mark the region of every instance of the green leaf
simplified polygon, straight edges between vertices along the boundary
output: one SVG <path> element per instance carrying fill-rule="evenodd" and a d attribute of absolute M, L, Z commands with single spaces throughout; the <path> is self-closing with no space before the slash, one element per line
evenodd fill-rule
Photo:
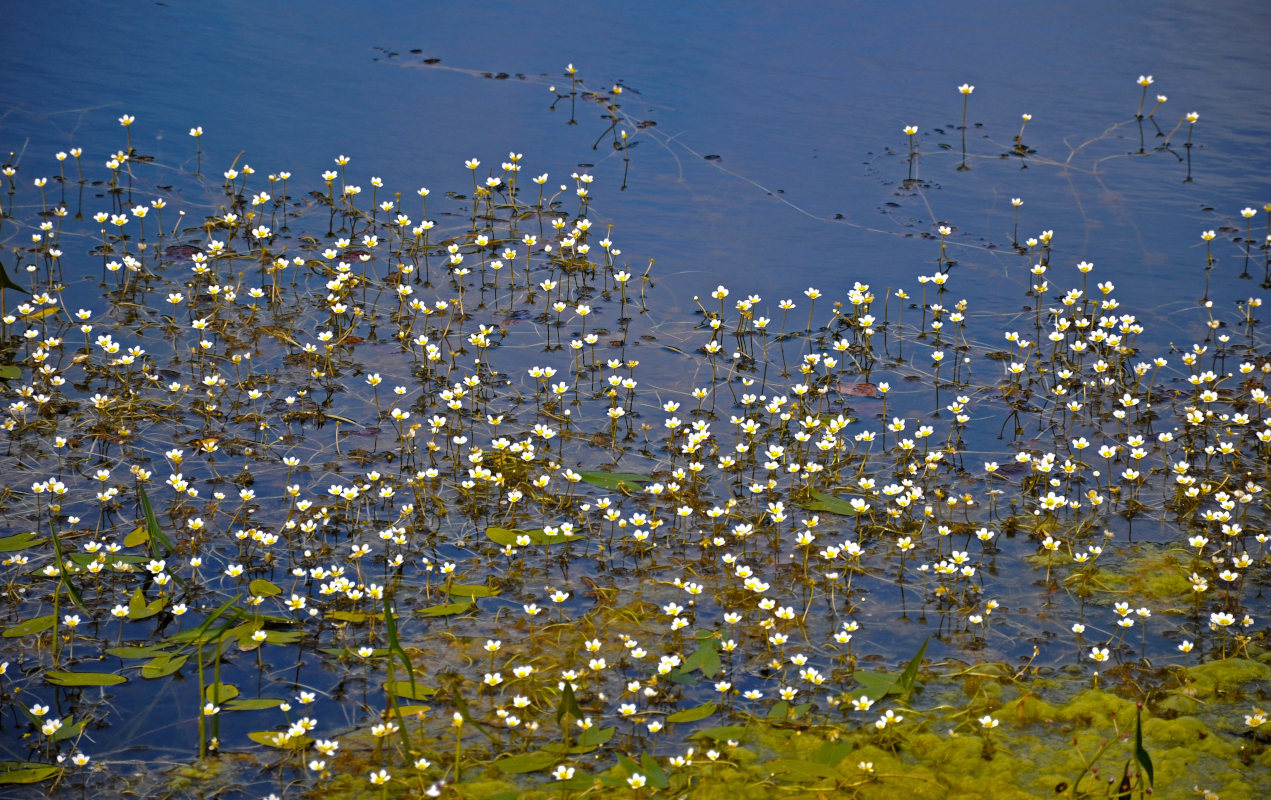
<path fill-rule="evenodd" d="M 306 749 L 314 740 L 310 737 L 306 736 L 292 737 L 280 742 L 278 740 L 279 736 L 285 735 L 285 732 L 275 731 L 256 731 L 246 734 L 251 740 L 263 745 L 280 749 L 293 750 Z"/>
<path fill-rule="evenodd" d="M 248 588 L 251 594 L 260 597 L 271 597 L 282 593 L 282 589 L 270 581 L 263 579 L 256 579 L 251 581 Z"/>
<path fill-rule="evenodd" d="M 907 698 L 912 692 L 925 652 L 930 640 L 928 636 L 915 655 L 908 664 L 897 681 L 902 698 Z"/>
<path fill-rule="evenodd" d="M 10 552 L 20 550 L 43 543 L 43 540 L 38 539 L 36 533 L 32 532 L 25 532 L 0 539 L 0 552 Z"/>
<path fill-rule="evenodd" d="M 669 784 L 668 776 L 652 756 L 643 752 L 641 754 L 641 768 L 649 783 L 656 788 L 667 788 Z"/>
<path fill-rule="evenodd" d="M 44 781 L 61 773 L 61 768 L 33 762 L 0 762 L 0 785 L 32 784 Z"/>
<path fill-rule="evenodd" d="M 214 683 L 205 687 L 204 694 L 204 701 L 217 704 L 230 701 L 239 696 L 240 692 L 236 686 L 230 684 Z"/>
<path fill-rule="evenodd" d="M 87 719 L 72 723 L 72 717 L 68 716 L 62 719 L 62 727 L 54 734 L 50 738 L 51 741 L 56 742 L 75 738 L 81 735 L 87 723 Z"/>
<path fill-rule="evenodd" d="M 55 616 L 50 614 L 25 621 L 5 630 L 1 635 L 5 638 L 14 638 L 41 633 L 52 628 L 55 623 Z"/>
<path fill-rule="evenodd" d="M 777 759 L 763 765 L 763 769 L 769 776 L 780 779 L 803 782 L 826 780 L 836 780 L 840 777 L 834 769 L 828 766 L 812 762 L 795 759 Z"/>
<path fill-rule="evenodd" d="M 164 645 L 149 645 L 145 646 L 123 646 L 106 649 L 106 654 L 125 659 L 152 658 L 161 654 L 165 654 Z"/>
<path fill-rule="evenodd" d="M 135 621 L 151 617 L 159 613 L 167 603 L 167 597 L 160 597 L 153 601 L 147 603 L 140 587 L 138 587 L 130 598 L 128 609 L 128 618 Z"/>
<path fill-rule="evenodd" d="M 584 720 L 584 714 L 578 704 L 570 681 L 563 681 L 563 689 L 556 713 L 557 722 L 559 723 L 567 713 L 572 715 L 575 720 Z"/>
<path fill-rule="evenodd" d="M 505 774 L 521 774 L 545 770 L 553 766 L 560 760 L 560 755 L 540 750 L 513 757 L 495 759 L 494 766 Z"/>
<path fill-rule="evenodd" d="M 51 671 L 44 674 L 46 681 L 52 684 L 62 686 L 105 686 L 121 684 L 126 682 L 127 678 L 121 675 L 110 673 L 89 672 Z"/>
<path fill-rule="evenodd" d="M 138 526 L 126 535 L 123 543 L 125 548 L 131 548 L 139 546 L 150 541 L 150 536 L 146 527 L 142 526 Z"/>
<path fill-rule="evenodd" d="M 708 717 L 715 713 L 717 706 L 715 702 L 707 702 L 707 703 L 694 707 L 682 710 L 671 714 L 666 717 L 666 721 L 672 723 L 683 723 L 694 722 Z"/>
<path fill-rule="evenodd" d="M 600 728 L 594 726 L 583 731 L 579 736 L 575 747 L 570 749 L 572 753 L 582 753 L 589 752 L 609 742 L 616 733 L 616 727 Z"/>
<path fill-rule="evenodd" d="M 580 473 L 582 481 L 609 491 L 618 491 L 631 488 L 628 484 L 636 485 L 653 482 L 653 478 L 643 475 L 631 473 L 585 472 Z"/>
<path fill-rule="evenodd" d="M 426 617 L 435 617 L 448 616 L 462 613 L 474 608 L 474 601 L 470 598 L 461 601 L 429 607 L 421 609 L 417 609 L 416 613 Z"/>
<path fill-rule="evenodd" d="M 497 586 L 489 586 L 482 584 L 450 584 L 450 588 L 445 590 L 450 592 L 450 597 L 461 598 L 491 598 L 503 591 Z"/>
<path fill-rule="evenodd" d="M 7 380 L 16 380 L 21 378 L 22 374 L 20 367 L 10 364 L 0 365 L 0 379 Z M 51 768 L 58 772 L 56 768 Z"/>
<path fill-rule="evenodd" d="M 856 670 L 852 676 L 859 685 L 857 689 L 852 690 L 853 696 L 863 695 L 874 701 L 878 701 L 888 694 L 894 694 L 899 692 L 900 688 L 895 678 L 879 673 L 862 670 Z"/>
<path fill-rule="evenodd" d="M 151 539 L 163 545 L 169 553 L 174 549 L 171 542 L 163 532 L 159 524 L 150 501 L 143 487 L 138 485 L 138 493 L 147 525 L 147 529 Z"/>
<path fill-rule="evenodd" d="M 842 740 L 833 742 L 826 741 L 816 752 L 813 756 L 813 762 L 830 767 L 837 765 L 854 749 L 855 745 L 851 741 Z"/>
<path fill-rule="evenodd" d="M 20 285 L 14 282 L 9 275 L 2 262 L 0 262 L 0 290 L 7 290 L 16 291 L 28 295 L 32 294 Z"/>
<path fill-rule="evenodd" d="M 553 536 L 547 535 L 543 529 L 522 530 L 490 527 L 486 531 L 486 536 L 496 543 L 505 546 L 521 547 L 530 546 L 545 546 L 576 541 L 585 537 L 578 534 L 563 535 L 559 533 Z M 518 543 L 519 537 L 526 537 L 529 541 L 527 545 Z"/>
<path fill-rule="evenodd" d="M 178 671 L 188 659 L 188 655 L 160 655 L 143 665 L 141 673 L 144 678 L 155 679 L 170 675 Z"/>
<path fill-rule="evenodd" d="M 790 707 L 788 701 L 782 700 L 776 703 L 769 711 L 766 716 L 768 720 L 785 720 L 788 716 Z"/>
<path fill-rule="evenodd" d="M 690 734 L 688 738 L 708 738 L 718 742 L 731 741 L 739 741 L 745 737 L 746 729 L 742 726 L 730 725 L 709 728 L 700 730 Z"/>
<path fill-rule="evenodd" d="M 336 611 L 331 611 L 326 614 L 326 618 L 331 619 L 358 624 L 366 621 L 371 616 L 363 612 L 342 611 L 338 610 Z"/>
<path fill-rule="evenodd" d="M 409 700 L 423 701 L 436 695 L 438 689 L 420 684 L 411 685 L 408 681 L 385 682 L 384 687 L 386 693 Z"/>
<path fill-rule="evenodd" d="M 1142 708 L 1140 705 L 1136 710 L 1135 750 L 1134 753 L 1136 760 L 1139 764 L 1147 778 L 1148 786 L 1154 786 L 1154 770 L 1151 758 L 1143 745 L 1142 736 L 1142 725 L 1141 716 Z"/>
<path fill-rule="evenodd" d="M 694 670 L 698 669 L 707 677 L 713 677 L 721 670 L 721 662 L 718 652 L 718 642 L 713 638 L 701 639 L 701 645 L 691 654 L 685 660 L 678 671 L 681 675 L 686 675 Z"/>
<path fill-rule="evenodd" d="M 268 709 L 278 707 L 284 703 L 284 700 L 280 698 L 254 698 L 252 699 L 235 699 L 226 703 L 223 710 L 230 711 L 247 711 Z"/>
<path fill-rule="evenodd" d="M 851 506 L 849 501 L 837 497 L 831 494 L 814 489 L 811 493 L 814 500 L 797 503 L 798 507 L 806 510 L 846 516 L 857 516 L 858 512 Z"/>

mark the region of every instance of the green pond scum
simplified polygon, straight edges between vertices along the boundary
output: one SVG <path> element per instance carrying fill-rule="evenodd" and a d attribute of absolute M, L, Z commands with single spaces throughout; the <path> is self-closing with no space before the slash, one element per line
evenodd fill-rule
<path fill-rule="evenodd" d="M 1271 360 L 1256 294 L 1226 308 L 1209 297 L 1231 263 L 1266 267 L 1271 206 L 1231 197 L 1236 213 L 1175 258 L 1196 274 L 1195 298 L 1161 315 L 1072 253 L 1062 231 L 1021 232 L 1018 197 L 1006 249 L 1020 264 L 983 310 L 969 299 L 981 244 L 951 223 L 933 226 L 927 263 L 897 266 L 892 286 L 792 287 L 787 297 L 761 297 L 723 281 L 681 318 L 653 254 L 622 252 L 623 219 L 606 219 L 602 187 L 584 170 L 556 176 L 520 153 L 456 164 L 448 192 L 363 174 L 342 154 L 317 176 L 254 168 L 245 154 L 214 168 L 203 148 L 215 125 L 191 127 L 188 160 L 167 164 L 133 148 L 136 117 L 122 115 L 119 141 L 10 157 L 3 167 L 0 373 L 4 608 L 0 622 L 0 784 L 17 796 L 585 798 L 591 796 L 718 798 L 1249 798 L 1271 790 L 1267 616 Z M 1062 170 L 1024 142 L 1030 119 L 984 122 L 1007 146 L 966 139 L 975 86 L 958 86 L 961 147 L 930 148 L 916 124 L 890 134 L 901 191 L 921 193 L 927 182 L 1026 158 L 1030 171 Z M 552 91 L 554 105 L 601 109 L 601 144 L 622 161 L 622 189 L 639 165 L 635 143 L 666 144 L 625 115 L 621 85 L 590 90 L 571 64 Z M 1170 132 L 1143 76 L 1126 84 L 1127 115 L 1107 130 L 1139 131 L 1136 159 L 1190 159 L 1200 116 L 1189 112 Z"/>

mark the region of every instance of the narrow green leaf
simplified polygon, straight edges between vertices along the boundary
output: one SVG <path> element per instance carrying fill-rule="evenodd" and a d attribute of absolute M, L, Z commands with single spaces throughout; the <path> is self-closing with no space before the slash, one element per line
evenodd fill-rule
<path fill-rule="evenodd" d="M 263 579 L 256 579 L 251 581 L 248 588 L 251 594 L 260 597 L 271 597 L 282 593 L 282 589 L 270 581 Z"/>
<path fill-rule="evenodd" d="M 171 653 L 166 653 L 164 645 L 148 645 L 146 646 L 123 646 L 106 649 L 106 654 L 125 659 L 152 658 L 158 655 Z"/>
<path fill-rule="evenodd" d="M 1143 746 L 1142 735 L 1142 724 L 1141 715 L 1142 709 L 1140 705 L 1136 710 L 1135 753 L 1135 759 L 1139 764 L 1147 778 L 1148 786 L 1154 786 L 1154 770 L 1151 758 L 1149 754 Z"/>
<path fill-rule="evenodd" d="M 493 764 L 497 769 L 506 774 L 521 774 L 545 770 L 555 765 L 561 758 L 556 754 L 540 750 L 512 757 L 496 759 Z"/>
<path fill-rule="evenodd" d="M 227 711 L 243 711 L 260 710 L 276 708 L 283 704 L 284 700 L 280 698 L 254 698 L 252 699 L 235 699 L 227 702 L 223 709 Z"/>
<path fill-rule="evenodd" d="M 888 694 L 898 693 L 900 689 L 895 678 L 879 673 L 862 670 L 856 670 L 852 676 L 858 684 L 857 688 L 851 690 L 853 696 L 863 695 L 874 701 L 878 701 Z"/>
<path fill-rule="evenodd" d="M 155 679 L 170 675 L 178 671 L 188 659 L 188 655 L 179 655 L 175 656 L 161 655 L 143 665 L 141 673 L 144 678 Z"/>
<path fill-rule="evenodd" d="M 311 737 L 303 736 L 287 738 L 285 732 L 275 731 L 254 731 L 247 734 L 249 739 L 265 746 L 288 750 L 299 750 L 307 748 L 314 741 Z"/>
<path fill-rule="evenodd" d="M 722 742 L 732 740 L 739 741 L 745 737 L 746 729 L 742 726 L 731 725 L 710 728 L 699 730 L 689 735 L 689 738 L 708 738 L 718 742 Z"/>
<path fill-rule="evenodd" d="M 436 695 L 438 689 L 420 684 L 411 684 L 401 681 L 394 681 L 384 683 L 385 692 L 405 699 L 421 701 L 428 699 Z"/>
<path fill-rule="evenodd" d="M 33 532 L 26 532 L 6 537 L 0 539 L 0 552 L 11 552 L 42 544 L 43 540 L 38 539 L 37 534 Z"/>
<path fill-rule="evenodd" d="M 763 765 L 764 771 L 773 778 L 802 782 L 825 780 L 837 780 L 840 776 L 833 768 L 817 763 L 795 759 L 777 759 Z"/>
<path fill-rule="evenodd" d="M 858 512 L 852 507 L 849 501 L 842 499 L 831 494 L 813 489 L 812 494 L 813 500 L 797 503 L 798 507 L 806 510 L 846 516 L 857 516 Z"/>
<path fill-rule="evenodd" d="M 897 681 L 902 698 L 906 698 L 911 694 L 925 653 L 931 637 L 927 637 L 915 655 L 908 664 Z"/>
<path fill-rule="evenodd" d="M 480 584 L 453 584 L 449 586 L 448 591 L 451 596 L 462 597 L 482 597 L 497 596 L 501 590 L 496 587 L 491 587 Z"/>
<path fill-rule="evenodd" d="M 609 491 L 616 491 L 638 487 L 641 484 L 653 482 L 654 479 L 648 476 L 632 473 L 586 472 L 580 472 L 582 481 Z"/>
<path fill-rule="evenodd" d="M 426 617 L 435 617 L 448 616 L 463 613 L 475 607 L 471 597 L 461 601 L 429 607 L 421 609 L 417 609 L 416 613 Z"/>
<path fill-rule="evenodd" d="M 642 771 L 649 783 L 656 788 L 667 788 L 669 784 L 668 776 L 652 756 L 646 753 L 642 752 L 640 761 Z"/>
<path fill-rule="evenodd" d="M 0 762 L 0 785 L 35 784 L 61 774 L 61 768 L 32 762 Z"/>
<path fill-rule="evenodd" d="M 707 703 L 694 707 L 675 712 L 666 717 L 666 721 L 672 723 L 683 723 L 694 722 L 708 717 L 715 713 L 717 706 L 715 702 L 707 702 Z"/>
<path fill-rule="evenodd" d="M 148 533 L 152 540 L 156 541 L 163 545 L 168 553 L 174 549 L 172 544 L 160 527 L 152 506 L 143 486 L 138 485 L 138 492 L 139 498 L 147 524 Z"/>
<path fill-rule="evenodd" d="M 55 623 L 55 616 L 50 614 L 25 621 L 5 630 L 1 635 L 5 638 L 14 638 L 41 633 L 52 628 Z"/>
<path fill-rule="evenodd" d="M 121 675 L 110 673 L 89 672 L 51 671 L 44 674 L 46 681 L 52 684 L 62 686 L 105 686 L 121 684 L 126 682 L 127 678 Z"/>

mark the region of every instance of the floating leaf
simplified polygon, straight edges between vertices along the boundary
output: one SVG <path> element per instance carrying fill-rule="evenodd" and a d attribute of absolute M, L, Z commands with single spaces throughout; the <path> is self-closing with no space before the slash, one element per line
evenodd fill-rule
<path fill-rule="evenodd" d="M 227 702 L 232 700 L 240 694 L 239 688 L 231 684 L 214 683 L 205 687 L 204 694 L 204 698 L 205 702 L 218 703 Z"/>
<path fill-rule="evenodd" d="M 9 364 L 0 365 L 0 379 L 7 380 L 16 380 L 21 378 L 22 374 L 21 368 L 15 365 Z"/>
<path fill-rule="evenodd" d="M 151 679 L 161 678 L 176 672 L 188 661 L 188 655 L 160 655 L 143 665 L 141 673 L 144 678 Z"/>
<path fill-rule="evenodd" d="M 41 782 L 58 775 L 62 772 L 61 768 L 33 762 L 0 762 L 0 785 L 31 784 Z"/>
<path fill-rule="evenodd" d="M 25 532 L 0 539 L 0 552 L 10 552 L 20 550 L 43 543 L 34 532 Z"/>
<path fill-rule="evenodd" d="M 471 597 L 462 601 L 439 605 L 416 610 L 416 613 L 426 617 L 433 617 L 448 616 L 463 613 L 475 607 Z"/>
<path fill-rule="evenodd" d="M 649 783 L 656 788 L 667 788 L 669 784 L 668 776 L 653 757 L 646 753 L 642 752 L 640 762 L 643 773 L 646 777 Z"/>
<path fill-rule="evenodd" d="M 62 686 L 105 686 L 121 684 L 126 682 L 127 678 L 121 675 L 111 673 L 89 672 L 51 671 L 44 674 L 46 681 L 52 684 Z"/>
<path fill-rule="evenodd" d="M 62 726 L 50 737 L 50 741 L 56 742 L 79 737 L 82 733 L 88 721 L 86 718 L 77 722 L 72 722 L 72 717 L 68 716 L 62 719 Z"/>
<path fill-rule="evenodd" d="M 494 766 L 505 774 L 521 774 L 545 770 L 553 766 L 560 760 L 560 755 L 540 750 L 513 757 L 495 759 Z"/>
<path fill-rule="evenodd" d="M 813 500 L 797 503 L 798 507 L 806 510 L 846 516 L 857 516 L 858 512 L 851 506 L 850 502 L 837 497 L 831 494 L 817 490 L 811 490 Z"/>
<path fill-rule="evenodd" d="M 832 768 L 844 759 L 856 746 L 850 741 L 844 740 L 832 742 L 828 741 L 823 744 L 813 756 L 813 761 Z"/>
<path fill-rule="evenodd" d="M 729 726 L 721 726 L 699 730 L 689 735 L 689 738 L 708 738 L 718 742 L 728 741 L 730 740 L 739 741 L 746 735 L 746 729 L 741 726 L 731 725 Z"/>
<path fill-rule="evenodd" d="M 432 697 L 437 693 L 437 689 L 420 684 L 412 685 L 407 681 L 386 682 L 384 686 L 385 692 L 401 698 L 416 700 L 424 700 Z"/>
<path fill-rule="evenodd" d="M 895 678 L 880 673 L 858 670 L 853 673 L 853 677 L 859 685 L 858 689 L 853 689 L 852 692 L 858 696 L 863 695 L 874 701 L 878 701 L 888 694 L 899 693 L 900 688 Z"/>
<path fill-rule="evenodd" d="M 451 584 L 447 590 L 450 595 L 460 597 L 472 597 L 470 598 L 496 596 L 502 591 L 496 587 L 492 587 L 481 584 Z"/>
<path fill-rule="evenodd" d="M 713 677 L 721 670 L 721 662 L 718 653 L 718 642 L 713 638 L 706 638 L 698 648 L 686 658 L 678 671 L 682 675 L 686 675 L 694 670 L 699 670 L 707 677 Z"/>
<path fill-rule="evenodd" d="M 616 733 L 616 727 L 600 728 L 594 726 L 585 730 L 578 738 L 575 747 L 571 748 L 571 753 L 580 753 L 589 752 L 609 742 Z"/>
<path fill-rule="evenodd" d="M 523 530 L 508 529 L 496 527 L 489 527 L 486 531 L 486 536 L 496 543 L 505 546 L 521 547 L 528 546 L 542 546 L 575 541 L 584 537 L 578 534 L 559 534 L 552 536 L 546 534 L 543 529 Z M 528 539 L 528 545 L 522 544 L 519 540 L 522 536 Z"/>
<path fill-rule="evenodd" d="M 147 603 L 140 587 L 138 587 L 130 598 L 128 609 L 128 618 L 135 621 L 151 617 L 159 613 L 167 603 L 167 596 L 160 597 L 153 601 Z"/>
<path fill-rule="evenodd" d="M 260 597 L 271 597 L 282 593 L 282 589 L 270 581 L 263 579 L 256 579 L 251 581 L 248 588 L 251 594 Z"/>
<path fill-rule="evenodd" d="M 825 780 L 836 780 L 841 776 L 831 767 L 813 762 L 794 759 L 777 759 L 763 765 L 763 770 L 770 776 L 775 778 L 803 782 Z"/>
<path fill-rule="evenodd" d="M 13 638 L 41 633 L 53 627 L 56 620 L 55 616 L 50 614 L 25 621 L 5 630 L 2 635 L 5 638 Z"/>
<path fill-rule="evenodd" d="M 261 710 L 279 707 L 286 701 L 280 698 L 255 698 L 253 699 L 237 699 L 227 702 L 223 709 L 227 711 L 244 711 Z"/>
<path fill-rule="evenodd" d="M 672 723 L 683 723 L 694 722 L 708 717 L 714 714 L 717 709 L 716 703 L 712 702 L 707 703 L 694 707 L 682 710 L 671 714 L 666 717 L 666 721 Z"/>
<path fill-rule="evenodd" d="M 305 736 L 287 737 L 286 732 L 280 731 L 255 731 L 246 734 L 251 740 L 263 745 L 280 749 L 295 750 L 306 749 L 314 740 L 310 737 Z"/>
<path fill-rule="evenodd" d="M 628 484 L 636 485 L 653 482 L 652 477 L 632 473 L 580 472 L 582 481 L 609 491 L 618 491 L 629 488 Z"/>
<path fill-rule="evenodd" d="M 125 659 L 151 658 L 164 653 L 165 645 L 148 645 L 146 646 L 123 646 L 106 649 L 106 654 Z"/>
<path fill-rule="evenodd" d="M 150 534 L 146 527 L 138 526 L 126 535 L 124 539 L 124 547 L 129 548 L 137 547 L 150 541 Z"/>

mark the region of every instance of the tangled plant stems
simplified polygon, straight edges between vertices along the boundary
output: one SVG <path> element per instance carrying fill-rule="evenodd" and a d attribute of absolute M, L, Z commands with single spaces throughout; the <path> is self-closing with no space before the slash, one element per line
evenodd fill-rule
<path fill-rule="evenodd" d="M 915 772 L 942 791 L 987 785 L 1004 768 L 1028 791 L 1041 791 L 1022 759 L 1049 756 L 1070 797 L 1089 793 L 1104 763 L 1140 764 L 1119 771 L 1135 792 L 1153 782 L 1143 754 L 1200 725 L 1233 783 L 1266 781 L 1265 713 L 1234 697 L 1271 676 L 1258 587 L 1267 575 L 1271 360 L 1252 296 L 1233 309 L 1197 308 L 1197 342 L 1140 316 L 1109 279 L 1087 294 L 1091 262 L 1078 262 L 1049 230 L 1027 244 L 1029 314 L 1001 318 L 960 295 L 970 282 L 946 252 L 954 227 L 942 227 L 936 273 L 893 291 L 902 308 L 894 323 L 865 282 L 836 293 L 808 286 L 806 324 L 791 331 L 787 317 L 799 304 L 717 286 L 694 324 L 659 316 L 652 262 L 642 275 L 639 310 L 627 288 L 637 271 L 591 214 L 593 176 L 580 173 L 530 204 L 517 197 L 515 169 L 480 180 L 470 159 L 472 197 L 415 206 L 438 219 L 413 219 L 390 181 L 370 177 L 374 202 L 359 208 L 354 160 L 310 178 L 312 208 L 286 198 L 287 171 L 264 177 L 238 161 L 210 184 L 215 202 L 184 208 L 161 240 L 142 221 L 174 205 L 128 145 L 99 176 L 110 189 L 86 222 L 73 224 L 32 180 L 13 185 L 15 260 L 4 278 L 3 427 L 6 434 L 3 563 L 9 595 L 0 703 L 27 732 L 0 779 L 95 791 L 130 777 L 136 757 L 87 732 L 154 725 L 131 707 L 137 692 L 173 691 L 171 741 L 194 761 L 232 750 L 261 786 L 416 795 L 625 791 L 680 797 L 728 783 L 767 793 L 775 780 L 837 796 L 912 789 Z M 99 273 L 94 302 L 75 300 L 62 275 Z M 1145 719 L 1132 744 L 1119 724 L 1141 699 Z M 1155 780 L 1181 780 L 1187 766 L 1160 762 Z M 1207 277 L 1224 245 L 1206 237 Z M 907 303 L 921 304 L 919 327 L 902 320 Z M 975 756 L 949 771 L 967 741 Z"/>

